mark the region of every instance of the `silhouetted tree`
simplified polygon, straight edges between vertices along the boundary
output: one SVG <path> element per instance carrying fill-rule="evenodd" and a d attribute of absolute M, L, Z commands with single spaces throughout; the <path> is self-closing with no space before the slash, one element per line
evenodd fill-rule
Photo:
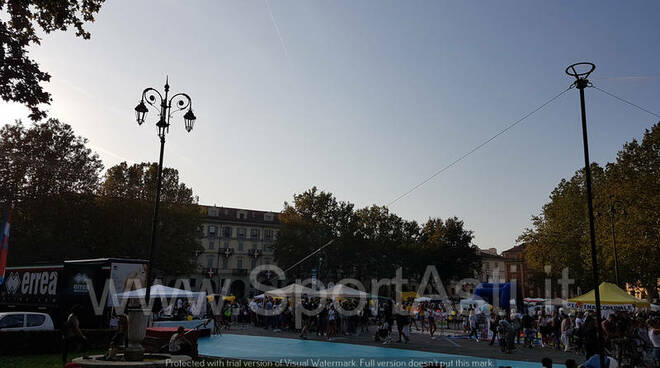
<path fill-rule="evenodd" d="M 87 22 L 93 22 L 96 14 L 105 0 L 0 0 L 0 12 L 8 13 L 8 20 L 4 17 L 0 18 L 0 97 L 5 101 L 14 101 L 25 105 L 31 110 L 30 119 L 39 120 L 45 117 L 46 113 L 38 106 L 42 104 L 49 104 L 51 100 L 50 93 L 44 90 L 40 83 L 50 81 L 50 75 L 40 69 L 39 65 L 28 56 L 28 46 L 40 44 L 40 39 L 37 34 L 38 30 L 48 33 L 59 30 L 64 32 L 72 26 L 76 31 L 76 35 L 85 39 L 90 39 L 90 34 L 82 27 Z"/>
<path fill-rule="evenodd" d="M 607 164 L 605 168 L 592 164 L 594 195 L 594 206 L 596 213 L 596 239 L 599 263 L 601 267 L 601 281 L 615 281 L 611 226 L 609 208 L 611 201 L 617 201 L 618 211 L 614 219 L 621 282 L 644 287 L 648 292 L 649 299 L 657 298 L 658 293 L 657 282 L 660 271 L 660 176 L 660 123 L 656 123 L 651 129 L 646 131 L 641 142 L 634 140 L 624 145 L 615 162 Z M 543 265 L 552 265 L 552 277 L 559 278 L 563 267 L 569 267 L 570 275 L 583 290 L 590 290 L 593 286 L 584 177 L 584 170 L 578 170 L 571 179 L 562 179 L 550 196 L 550 201 L 544 205 L 541 214 L 532 217 L 533 228 L 527 230 L 519 237 L 519 241 L 527 243 L 525 258 L 535 274 L 539 287 L 543 287 Z"/>

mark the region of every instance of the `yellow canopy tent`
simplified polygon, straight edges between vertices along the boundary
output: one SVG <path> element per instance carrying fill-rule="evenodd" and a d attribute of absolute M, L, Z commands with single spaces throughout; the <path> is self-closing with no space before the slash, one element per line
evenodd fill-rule
<path fill-rule="evenodd" d="M 602 282 L 599 287 L 601 305 L 633 305 L 639 308 L 650 308 L 650 303 L 632 296 L 614 284 L 606 282 Z M 569 303 L 573 303 L 578 306 L 585 305 L 595 305 L 595 291 L 593 290 L 585 294 L 568 300 Z"/>
<path fill-rule="evenodd" d="M 222 299 L 231 303 L 232 303 L 235 301 L 236 297 L 232 295 L 228 296 L 222 296 Z M 220 295 L 214 294 L 210 295 L 207 295 L 207 301 L 210 302 L 214 301 L 217 297 L 220 297 Z"/>
<path fill-rule="evenodd" d="M 401 299 L 402 301 L 406 301 L 410 299 L 414 299 L 419 297 L 419 295 L 414 291 L 403 291 L 399 294 L 401 294 Z"/>

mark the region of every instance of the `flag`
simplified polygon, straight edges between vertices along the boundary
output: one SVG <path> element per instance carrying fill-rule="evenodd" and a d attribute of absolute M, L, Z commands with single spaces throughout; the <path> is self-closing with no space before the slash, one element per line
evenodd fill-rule
<path fill-rule="evenodd" d="M 2 285 L 4 281 L 5 272 L 7 260 L 8 250 L 8 243 L 10 231 L 10 223 L 11 211 L 14 205 L 11 205 L 3 224 L 1 237 L 0 244 L 0 285 Z"/>

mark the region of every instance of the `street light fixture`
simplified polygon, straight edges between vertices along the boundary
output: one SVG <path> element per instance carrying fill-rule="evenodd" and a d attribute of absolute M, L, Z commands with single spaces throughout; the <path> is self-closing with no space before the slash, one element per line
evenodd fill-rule
<path fill-rule="evenodd" d="M 157 184 L 152 229 L 151 240 L 148 259 L 149 265 L 146 274 L 146 293 L 145 297 L 147 305 L 149 306 L 152 271 L 155 263 L 156 245 L 156 236 L 157 230 L 162 179 L 163 159 L 165 139 L 166 134 L 169 133 L 170 119 L 174 113 L 187 109 L 183 117 L 186 131 L 190 132 L 193 128 L 196 117 L 192 111 L 191 105 L 192 103 L 191 99 L 186 93 L 178 93 L 170 97 L 168 96 L 170 87 L 167 78 L 164 87 L 165 92 L 164 96 L 157 90 L 151 87 L 144 90 L 139 104 L 135 108 L 137 125 L 141 125 L 144 123 L 148 109 L 147 104 L 153 108 L 159 111 L 159 119 L 155 126 L 158 128 L 158 136 L 160 140 L 160 151 L 157 176 Z"/>
<path fill-rule="evenodd" d="M 136 107 L 135 109 L 136 113 L 136 118 L 138 125 L 140 125 L 145 122 L 144 121 L 148 110 L 146 106 L 142 100 Z"/>

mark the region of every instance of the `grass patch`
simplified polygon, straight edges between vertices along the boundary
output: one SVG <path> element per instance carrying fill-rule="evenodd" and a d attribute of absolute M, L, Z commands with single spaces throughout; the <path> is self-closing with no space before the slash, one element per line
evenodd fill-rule
<path fill-rule="evenodd" d="M 36 354 L 34 355 L 1 356 L 0 357 L 0 367 L 5 368 L 62 368 L 61 354 Z M 75 352 L 68 355 L 69 362 L 74 358 L 81 356 L 81 353 Z M 104 352 L 100 350 L 91 350 L 87 353 L 90 355 L 103 354 Z"/>

